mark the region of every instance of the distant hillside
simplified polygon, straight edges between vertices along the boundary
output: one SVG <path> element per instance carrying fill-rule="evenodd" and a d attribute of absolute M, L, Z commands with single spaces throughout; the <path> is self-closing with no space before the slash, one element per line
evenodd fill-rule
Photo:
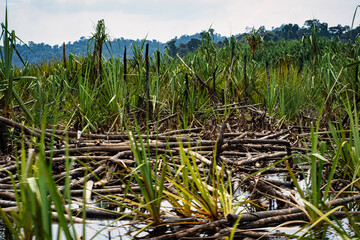
<path fill-rule="evenodd" d="M 53 59 L 61 59 L 63 55 L 63 46 L 56 45 L 52 46 L 44 43 L 39 43 L 29 42 L 27 46 L 23 44 L 17 45 L 17 49 L 24 61 L 26 61 L 31 64 L 36 64 Z M 105 45 L 103 52 L 105 57 L 109 58 L 112 57 L 122 57 L 126 45 L 127 51 L 127 56 L 132 57 L 132 48 L 137 45 L 141 45 L 142 40 L 135 40 L 120 38 L 114 39 L 109 43 L 107 43 L 108 49 Z M 69 42 L 65 44 L 65 52 L 67 56 L 71 53 L 77 55 L 86 55 L 89 50 L 90 54 L 92 52 L 91 39 L 81 37 L 81 39 L 77 41 L 73 42 Z M 165 48 L 166 44 L 153 40 L 152 41 L 146 40 L 144 44 L 149 43 L 149 52 L 152 53 L 158 51 L 163 52 Z M 18 65 L 22 63 L 19 58 L 14 56 L 14 64 Z"/>
<path fill-rule="evenodd" d="M 316 19 L 305 21 L 304 25 L 300 27 L 296 24 L 283 24 L 279 27 L 267 31 L 264 26 L 257 29 L 257 33 L 263 36 L 265 41 L 294 40 L 301 39 L 304 34 L 309 35 L 315 26 L 318 30 L 319 37 L 330 38 L 337 38 L 342 41 L 353 40 L 357 37 L 360 32 L 360 26 L 351 31 L 349 26 L 344 26 L 340 25 L 329 27 L 327 23 L 323 23 Z M 192 35 L 183 35 L 172 39 L 165 44 L 156 40 L 146 40 L 145 43 L 149 43 L 149 50 L 150 54 L 157 51 L 164 52 L 166 47 L 169 49 L 169 54 L 174 57 L 177 52 L 182 56 L 197 49 L 201 43 L 201 40 L 208 32 L 215 43 L 221 44 L 227 38 L 215 32 L 215 30 L 210 28 L 207 32 L 203 31 Z M 44 43 L 38 43 L 30 42 L 26 45 L 22 44 L 17 45 L 17 49 L 24 60 L 31 64 L 36 64 L 53 59 L 61 59 L 63 55 L 63 47 L 58 45 L 51 46 Z M 132 48 L 135 44 L 141 46 L 142 40 L 135 40 L 120 38 L 116 38 L 109 43 L 109 51 L 104 46 L 104 56 L 108 58 L 111 57 L 123 57 L 124 48 L 127 47 L 127 55 L 130 59 L 133 54 Z M 78 41 L 65 43 L 66 55 L 70 53 L 77 55 L 86 55 L 87 51 L 91 51 L 90 39 L 82 37 Z M 14 55 L 13 64 L 17 65 L 21 65 L 21 60 Z M 240 41 L 244 37 L 246 33 L 242 33 L 234 36 Z"/>

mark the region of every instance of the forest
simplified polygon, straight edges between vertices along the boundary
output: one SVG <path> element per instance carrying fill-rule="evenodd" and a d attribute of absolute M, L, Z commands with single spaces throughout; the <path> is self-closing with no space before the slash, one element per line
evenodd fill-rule
<path fill-rule="evenodd" d="M 327 23 L 323 23 L 316 19 L 305 21 L 304 25 L 300 27 L 296 24 L 284 24 L 271 30 L 266 30 L 265 27 L 261 27 L 257 30 L 260 35 L 264 36 L 264 41 L 271 42 L 294 40 L 301 40 L 304 34 L 309 35 L 312 30 L 314 22 L 319 30 L 319 36 L 324 38 L 331 39 L 333 38 L 342 41 L 354 40 L 360 32 L 360 26 L 350 31 L 350 27 L 340 25 L 329 27 Z M 201 40 L 206 32 L 209 32 L 213 40 L 220 47 L 230 39 L 217 33 L 211 28 L 191 35 L 177 36 L 165 43 L 160 42 L 154 39 L 150 40 L 146 39 L 146 43 L 149 43 L 149 52 L 152 54 L 158 50 L 164 54 L 165 48 L 169 48 L 169 54 L 174 57 L 177 52 L 182 57 L 189 53 L 194 52 L 200 46 Z M 30 64 L 39 64 L 51 60 L 58 60 L 62 58 L 63 54 L 63 45 L 57 45 L 51 46 L 45 43 L 35 43 L 31 41 L 30 42 L 17 44 L 16 47 L 21 57 Z M 109 38 L 108 45 L 109 49 L 103 53 L 106 58 L 115 57 L 123 57 L 124 47 L 129 48 L 133 42 L 140 42 L 141 40 L 134 40 L 121 38 Z M 92 52 L 91 37 L 83 37 L 76 41 L 65 43 L 65 54 L 71 53 L 75 55 L 82 56 L 86 55 L 88 51 Z M 21 66 L 21 60 L 15 55 L 12 62 L 14 65 Z M 238 39 L 245 39 L 245 33 L 233 35 Z M 132 52 L 127 53 L 129 58 L 133 57 Z M 248 27 L 247 32 L 249 33 L 252 29 Z"/>

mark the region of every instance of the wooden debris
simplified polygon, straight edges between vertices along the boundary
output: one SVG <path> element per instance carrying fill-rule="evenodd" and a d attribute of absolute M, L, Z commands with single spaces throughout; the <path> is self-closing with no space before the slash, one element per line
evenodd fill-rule
<path fill-rule="evenodd" d="M 138 168 L 130 143 L 130 139 L 140 146 L 139 138 L 143 140 L 149 163 L 154 164 L 161 154 L 161 165 L 157 165 L 156 171 L 161 172 L 161 168 L 166 162 L 170 176 L 183 177 L 181 168 L 186 167 L 181 165 L 180 156 L 181 145 L 186 154 L 197 162 L 199 172 L 205 177 L 212 173 L 211 169 L 216 167 L 217 172 L 225 171 L 224 181 L 232 176 L 232 185 L 245 185 L 252 187 L 249 198 L 255 197 L 251 194 L 261 193 L 263 198 L 291 203 L 291 199 L 283 194 L 280 188 L 293 188 L 294 184 L 290 179 L 284 180 L 268 178 L 267 174 L 288 172 L 283 163 L 264 170 L 263 168 L 293 154 L 303 154 L 307 151 L 306 144 L 298 144 L 299 129 L 306 131 L 310 129 L 295 127 L 289 127 L 285 129 L 273 129 L 270 124 L 276 120 L 269 116 L 254 105 L 242 105 L 237 103 L 214 107 L 217 112 L 229 109 L 235 111 L 248 111 L 250 115 L 264 118 L 263 124 L 268 124 L 266 130 L 254 125 L 254 121 L 247 119 L 244 114 L 231 114 L 219 127 L 219 123 L 207 126 L 161 132 L 154 131 L 149 135 L 135 135 L 131 137 L 127 134 L 96 134 L 48 129 L 44 134 L 47 140 L 54 139 L 57 143 L 55 149 L 45 151 L 46 161 L 52 164 L 53 175 L 60 192 L 65 191 L 64 180 L 68 173 L 70 180 L 70 195 L 74 200 L 78 196 L 85 196 L 86 208 L 75 208 L 71 210 L 76 216 L 85 209 L 87 218 L 116 219 L 120 217 L 132 219 L 141 217 L 120 211 L 116 212 L 106 209 L 94 208 L 90 203 L 100 201 L 104 205 L 113 206 L 114 202 L 123 200 L 130 202 L 142 196 L 140 187 L 129 175 Z M 176 217 L 166 215 L 162 216 L 163 225 L 183 225 L 183 229 L 159 236 L 152 239 L 192 239 L 196 236 L 200 239 L 205 239 L 199 234 L 210 233 L 206 239 L 215 239 L 230 235 L 234 224 L 240 217 L 238 229 L 234 232 L 237 238 L 245 237 L 270 239 L 273 235 L 264 236 L 267 231 L 256 231 L 252 229 L 282 223 L 292 220 L 306 220 L 307 216 L 303 211 L 303 206 L 291 207 L 287 204 L 278 204 L 278 209 L 253 212 L 244 212 L 241 216 L 229 214 L 222 219 L 210 222 L 196 218 Z M 0 172 L 0 205 L 5 212 L 17 210 L 17 204 L 15 200 L 15 194 L 19 187 L 18 170 L 15 159 L 13 156 L 1 165 Z M 0 122 L 5 125 L 19 130 L 28 136 L 40 137 L 43 133 L 38 129 L 33 129 L 0 116 Z M 350 197 L 337 199 L 326 204 L 330 209 L 338 206 L 360 201 L 360 194 Z M 153 126 L 169 121 L 177 115 L 173 114 L 149 124 Z M 176 189 L 170 181 L 166 181 L 163 186 L 167 191 L 176 194 Z M 211 193 L 217 190 L 209 181 L 204 185 Z M 69 159 L 73 164 L 66 174 L 64 163 Z M 251 177 L 247 175 L 263 170 L 261 174 Z M 301 132 L 303 137 L 308 137 L 308 132 Z M 299 168 L 293 167 L 294 173 L 299 173 Z M 338 212 L 334 214 L 340 217 L 345 215 Z M 82 219 L 72 218 L 77 222 L 82 222 Z M 69 136 L 69 142 L 65 142 L 65 136 Z M 15 182 L 13 186 L 10 173 Z M 35 153 L 33 159 L 37 161 Z M 187 177 L 192 181 L 191 175 Z"/>

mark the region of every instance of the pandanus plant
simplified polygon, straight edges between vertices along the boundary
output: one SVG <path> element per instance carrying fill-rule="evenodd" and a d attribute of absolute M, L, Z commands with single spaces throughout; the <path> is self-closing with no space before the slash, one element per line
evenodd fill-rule
<path fill-rule="evenodd" d="M 252 53 L 252 59 L 254 60 L 255 55 L 255 51 L 259 48 L 260 45 L 263 40 L 263 36 L 260 36 L 259 31 L 259 30 L 252 29 L 250 35 L 246 34 L 246 38 L 249 45 L 251 49 Z"/>
<path fill-rule="evenodd" d="M 96 69 L 95 68 L 97 78 L 101 77 L 101 68 L 102 50 L 103 44 L 110 39 L 109 35 L 106 33 L 106 29 L 104 19 L 102 19 L 98 21 L 96 28 L 96 32 L 92 34 L 91 42 L 90 43 L 94 42 L 93 60 L 95 65 Z"/>

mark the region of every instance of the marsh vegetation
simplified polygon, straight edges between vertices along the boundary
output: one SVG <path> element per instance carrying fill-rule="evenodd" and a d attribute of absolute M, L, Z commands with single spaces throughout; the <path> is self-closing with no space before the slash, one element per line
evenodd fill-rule
<path fill-rule="evenodd" d="M 99 21 L 92 38 L 93 44 L 85 56 L 65 55 L 61 61 L 51 61 L 36 65 L 12 66 L 12 58 L 16 52 L 17 35 L 9 30 L 6 18 L 2 26 L 3 49 L 0 62 L 0 144 L 1 148 L 0 169 L 0 208 L 1 222 L 10 232 L 13 239 L 54 239 L 52 221 L 58 222 L 57 239 L 96 239 L 96 234 L 88 237 L 84 227 L 93 218 L 99 219 L 128 220 L 127 224 L 132 226 L 129 236 L 158 239 L 293 239 L 327 239 L 330 234 L 341 239 L 354 239 L 360 237 L 358 222 L 360 141 L 358 111 L 359 95 L 358 66 L 360 62 L 358 37 L 353 41 L 326 40 L 320 37 L 315 23 L 311 35 L 304 35 L 302 40 L 267 42 L 255 29 L 240 41 L 232 37 L 220 47 L 212 41 L 211 33 L 204 34 L 198 50 L 183 57 L 169 55 L 168 51 L 150 54 L 146 42 L 136 42 L 119 57 L 103 58 L 103 51 L 111 51 L 104 22 Z M 84 231 L 75 231 L 75 223 L 82 223 Z M 127 51 L 131 51 L 134 57 L 127 59 Z"/>

